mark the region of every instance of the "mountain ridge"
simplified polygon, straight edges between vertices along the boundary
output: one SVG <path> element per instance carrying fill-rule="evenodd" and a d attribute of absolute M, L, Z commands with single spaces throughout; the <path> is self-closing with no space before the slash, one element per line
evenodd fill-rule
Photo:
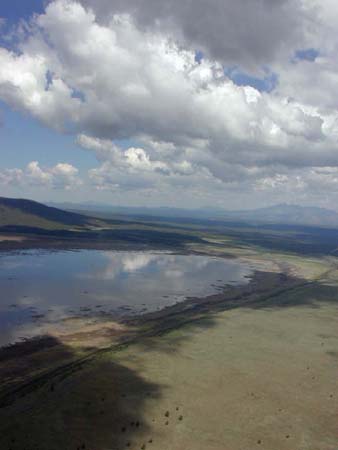
<path fill-rule="evenodd" d="M 94 221 L 105 220 L 110 220 L 119 216 L 137 218 L 153 219 L 157 217 L 175 219 L 201 219 L 211 221 L 215 220 L 227 222 L 236 221 L 256 225 L 264 224 L 269 225 L 294 225 L 311 226 L 327 228 L 338 228 L 338 213 L 325 208 L 290 204 L 280 204 L 256 209 L 246 210 L 229 211 L 211 207 L 195 209 L 189 209 L 165 207 L 131 207 L 115 206 L 100 204 L 50 203 L 46 205 L 42 203 L 27 199 L 0 197 L 0 226 L 21 225 L 53 229 L 67 228 L 72 227 L 81 228 L 93 225 Z"/>
<path fill-rule="evenodd" d="M 104 204 L 97 204 L 90 202 L 80 204 L 72 203 L 54 204 L 65 209 L 90 214 L 105 214 L 108 219 L 110 214 L 130 216 L 137 218 L 143 217 L 192 218 L 213 220 L 236 221 L 241 221 L 253 224 L 300 225 L 338 228 L 338 212 L 325 208 L 314 206 L 303 206 L 284 203 L 270 206 L 247 210 L 225 210 L 218 208 L 208 207 L 192 209 L 165 207 L 133 207 L 119 206 Z"/>

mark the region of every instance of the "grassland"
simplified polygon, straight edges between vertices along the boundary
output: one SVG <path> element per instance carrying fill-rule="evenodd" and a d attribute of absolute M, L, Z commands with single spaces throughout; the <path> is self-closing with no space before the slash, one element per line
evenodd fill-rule
<path fill-rule="evenodd" d="M 0 205 L 0 226 L 2 227 L 9 226 L 15 224 L 19 225 L 22 224 L 30 224 L 30 226 L 38 228 L 53 229 L 63 229 L 63 224 L 37 216 L 27 212 L 8 207 L 4 205 Z"/>

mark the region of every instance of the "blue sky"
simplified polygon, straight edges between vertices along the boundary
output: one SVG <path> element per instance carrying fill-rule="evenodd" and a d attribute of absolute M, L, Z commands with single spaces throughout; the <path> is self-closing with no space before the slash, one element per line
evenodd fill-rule
<path fill-rule="evenodd" d="M 43 11 L 46 0 L 1 0 L 0 5 L 0 17 L 5 18 L 9 22 L 13 24 L 17 23 L 21 19 L 27 19 L 34 13 L 40 13 Z"/>
<path fill-rule="evenodd" d="M 0 165 L 2 168 L 26 166 L 31 160 L 38 160 L 42 165 L 51 166 L 64 161 L 68 162 L 83 170 L 88 169 L 94 165 L 96 160 L 93 153 L 81 150 L 74 142 L 74 136 L 61 134 L 41 124 L 36 120 L 22 113 L 14 111 L 2 102 L 0 102 L 0 112 L 2 125 L 0 129 L 1 143 L 1 154 Z"/>
<path fill-rule="evenodd" d="M 264 77 L 259 77 L 246 73 L 242 71 L 239 68 L 235 67 L 234 68 L 226 69 L 225 73 L 236 85 L 241 86 L 250 86 L 256 89 L 261 92 L 270 92 L 275 89 L 278 83 L 278 77 L 275 73 L 271 73 L 268 69 L 265 70 L 266 74 Z"/>
<path fill-rule="evenodd" d="M 303 60 L 312 62 L 316 60 L 316 59 L 320 54 L 320 53 L 317 49 L 311 48 L 307 48 L 309 49 L 301 49 L 296 51 L 295 54 L 296 59 L 301 60 Z"/>

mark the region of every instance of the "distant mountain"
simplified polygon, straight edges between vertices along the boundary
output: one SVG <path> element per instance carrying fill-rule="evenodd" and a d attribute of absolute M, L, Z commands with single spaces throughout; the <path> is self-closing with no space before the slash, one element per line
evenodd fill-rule
<path fill-rule="evenodd" d="M 119 216 L 128 216 L 134 218 L 155 218 L 157 217 L 175 219 L 200 219 L 215 220 L 229 222 L 242 222 L 252 224 L 298 225 L 322 227 L 338 228 L 338 213 L 325 208 L 283 204 L 276 205 L 264 208 L 249 210 L 227 211 L 222 209 L 212 208 L 186 209 L 166 207 L 133 207 L 113 206 L 89 202 L 87 203 L 78 204 L 66 203 L 56 205 L 65 209 L 96 215 L 107 218 Z"/>
<path fill-rule="evenodd" d="M 90 213 L 95 213 L 113 215 L 123 215 L 137 217 L 145 216 L 154 217 L 165 217 L 176 218 L 180 217 L 189 218 L 198 218 L 205 217 L 205 209 L 188 209 L 168 207 L 150 207 L 142 206 L 138 207 L 120 206 L 110 205 L 102 203 L 89 202 L 79 203 L 69 203 L 71 202 L 57 203 L 49 202 L 48 205 L 71 211 L 76 211 Z M 212 210 L 213 212 L 218 210 Z"/>
<path fill-rule="evenodd" d="M 338 227 L 338 213 L 328 209 L 317 207 L 300 206 L 296 205 L 282 204 L 248 211 L 236 211 L 225 214 L 233 219 L 257 223 L 295 225 L 303 225 L 325 227 Z"/>
<path fill-rule="evenodd" d="M 81 227 L 90 223 L 90 218 L 79 214 L 48 206 L 31 200 L 0 197 L 0 226 L 6 226 L 11 225 L 36 227 L 50 229 L 58 229 L 68 227 Z"/>

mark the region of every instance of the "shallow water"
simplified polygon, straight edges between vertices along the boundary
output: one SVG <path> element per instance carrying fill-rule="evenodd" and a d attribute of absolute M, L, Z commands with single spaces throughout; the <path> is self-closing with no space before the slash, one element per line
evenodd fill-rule
<path fill-rule="evenodd" d="M 187 255 L 175 255 L 170 253 L 98 251 L 90 250 L 49 252 L 34 251 L 12 252 L 0 255 L 0 345 L 5 345 L 39 333 L 41 324 L 56 323 L 65 318 L 76 316 L 93 316 L 104 317 L 108 315 L 117 316 L 134 315 L 158 310 L 183 300 L 187 297 L 211 295 L 221 289 L 224 284 L 238 284 L 246 282 L 251 272 L 250 267 L 239 261 L 205 256 Z"/>

